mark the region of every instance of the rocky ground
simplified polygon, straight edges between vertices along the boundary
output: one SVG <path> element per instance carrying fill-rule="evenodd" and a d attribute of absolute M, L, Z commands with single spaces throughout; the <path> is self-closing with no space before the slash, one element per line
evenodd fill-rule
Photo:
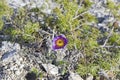
<path fill-rule="evenodd" d="M 45 53 L 50 51 L 49 50 L 45 48 L 44 51 L 41 48 L 36 50 L 35 48 L 29 48 L 25 46 L 21 46 L 19 43 L 13 43 L 9 41 L 4 41 L 10 36 L 6 36 L 0 35 L 1 42 L 0 43 L 0 80 L 34 80 L 37 78 L 35 77 L 39 78 L 36 80 L 83 80 L 80 75 L 79 75 L 73 71 L 77 63 L 79 58 L 82 57 L 82 54 L 75 51 L 67 52 L 65 49 L 63 52 L 62 50 L 63 54 L 56 54 L 56 52 L 51 52 L 54 54 L 50 54 Z M 116 21 L 115 20 L 113 15 L 112 17 L 108 10 L 104 7 L 104 4 L 106 4 L 106 0 L 90 0 L 94 2 L 95 2 L 89 10 L 88 12 L 89 12 L 96 16 L 97 17 L 99 22 L 96 24 L 94 25 L 98 26 L 99 29 L 104 32 L 110 29 L 107 27 L 106 26 L 107 23 Z M 31 6 L 31 8 L 36 6 L 41 7 L 41 5 L 45 4 L 44 1 L 45 0 L 7 0 L 9 6 L 15 9 L 16 9 L 30 3 L 31 2 L 33 2 L 36 3 Z M 51 9 L 58 5 L 50 0 L 49 3 L 51 5 L 50 8 L 46 8 L 46 9 L 42 11 L 49 14 L 50 12 L 51 14 Z M 38 71 L 37 73 L 41 76 L 39 77 L 38 77 L 33 73 L 30 71 L 33 69 L 37 69 Z M 94 78 L 90 73 L 86 79 L 87 80 L 94 80 Z M 63 64 L 65 62 L 58 62 L 62 60 L 69 63 L 70 64 L 68 67 L 67 63 Z M 116 3 L 120 3 L 120 0 L 112 0 Z M 66 70 L 66 65 L 68 69 L 68 71 L 64 71 Z M 120 23 L 118 20 L 119 25 L 120 27 Z M 120 78 L 118 79 L 115 80 L 120 80 Z M 66 74 L 62 74 L 66 72 Z M 93 25 L 92 23 L 91 25 Z M 65 53 L 67 54 L 64 54 Z"/>

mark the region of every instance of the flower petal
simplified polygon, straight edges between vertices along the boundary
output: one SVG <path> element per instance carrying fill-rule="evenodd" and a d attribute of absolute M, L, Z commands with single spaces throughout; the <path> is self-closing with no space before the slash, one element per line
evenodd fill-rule
<path fill-rule="evenodd" d="M 58 49 L 64 48 L 68 42 L 67 38 L 63 35 L 59 35 L 61 36 L 58 36 L 53 39 L 52 46 L 53 50 Z M 56 44 L 56 40 L 57 42 L 59 40 L 63 41 L 64 44 L 62 45 L 64 46 Z"/>

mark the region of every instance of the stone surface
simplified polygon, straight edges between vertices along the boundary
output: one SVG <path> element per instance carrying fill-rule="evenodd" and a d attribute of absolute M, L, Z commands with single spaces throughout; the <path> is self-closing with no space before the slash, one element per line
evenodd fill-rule
<path fill-rule="evenodd" d="M 50 14 L 52 10 L 53 9 L 57 6 L 59 5 L 57 4 L 51 0 L 48 0 L 47 2 L 44 0 L 7 0 L 8 5 L 11 5 L 9 6 L 15 9 L 28 5 L 26 6 L 31 9 L 32 8 L 37 8 L 35 7 L 40 8 L 43 6 L 46 7 L 41 11 L 47 14 Z"/>
<path fill-rule="evenodd" d="M 88 78 L 87 76 L 86 80 L 93 80 L 93 75 L 89 74 L 88 73 Z"/>
<path fill-rule="evenodd" d="M 11 7 L 16 8 L 23 7 L 23 6 L 32 4 L 31 7 L 41 7 L 44 2 L 44 0 L 7 0 L 8 3 Z"/>
<path fill-rule="evenodd" d="M 8 59 L 14 56 L 20 49 L 20 45 L 17 43 L 13 43 L 5 41 L 4 42 L 3 40 L 2 45 L 0 49 L 0 51 L 3 51 L 1 52 L 5 54 L 2 54 L 1 59 L 2 61 L 3 59 L 3 61 Z"/>
<path fill-rule="evenodd" d="M 110 10 L 106 8 L 107 0 L 91 0 L 94 4 L 92 6 L 89 10 L 89 11 L 92 15 L 96 16 L 96 17 L 98 20 L 97 27 L 100 31 L 105 32 L 109 30 L 108 27 L 108 25 L 107 24 L 115 21 L 115 19 Z M 119 2 L 117 0 L 113 0 L 113 3 Z"/>
<path fill-rule="evenodd" d="M 80 77 L 81 76 L 76 73 L 70 72 L 70 77 L 69 75 L 68 80 L 84 80 Z"/>
<path fill-rule="evenodd" d="M 25 76 L 29 70 L 29 68 L 26 69 L 26 67 L 30 67 L 30 70 L 33 66 L 34 67 L 38 66 L 34 64 L 31 59 L 33 58 L 29 58 L 27 54 L 27 53 L 31 54 L 30 53 L 28 49 L 27 50 L 23 50 L 26 48 L 21 49 L 19 46 L 19 44 L 15 43 L 14 47 L 13 44 L 9 42 L 3 42 L 0 48 L 0 51 L 1 49 L 3 55 L 6 55 L 6 52 L 12 51 L 13 49 L 17 49 L 16 50 L 15 54 L 11 56 L 9 55 L 7 55 L 9 56 L 0 61 L 0 80 L 24 80 L 25 78 Z M 11 54 L 13 54 L 12 52 Z"/>
<path fill-rule="evenodd" d="M 58 67 L 56 67 L 56 66 L 49 63 L 50 64 L 42 64 L 42 65 L 45 69 L 48 74 L 57 75 L 58 75 Z"/>
<path fill-rule="evenodd" d="M 5 52 L 6 52 L 10 50 L 17 49 L 15 50 L 20 50 L 20 45 L 18 43 L 14 43 L 6 41 L 2 41 L 2 45 L 1 50 Z"/>

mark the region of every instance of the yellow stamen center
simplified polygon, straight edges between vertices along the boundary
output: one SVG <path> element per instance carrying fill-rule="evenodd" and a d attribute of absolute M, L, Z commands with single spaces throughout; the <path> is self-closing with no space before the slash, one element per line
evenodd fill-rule
<path fill-rule="evenodd" d="M 60 47 L 62 47 L 64 45 L 64 41 L 61 39 L 60 39 L 56 41 L 56 45 Z"/>

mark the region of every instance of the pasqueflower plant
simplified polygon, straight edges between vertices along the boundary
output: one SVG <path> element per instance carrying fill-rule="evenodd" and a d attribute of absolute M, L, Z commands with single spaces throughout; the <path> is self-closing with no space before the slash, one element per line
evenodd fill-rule
<path fill-rule="evenodd" d="M 54 38 L 52 42 L 52 49 L 54 50 L 66 48 L 64 47 L 66 46 L 68 42 L 67 38 L 63 35 L 61 35 L 54 37 Z"/>

